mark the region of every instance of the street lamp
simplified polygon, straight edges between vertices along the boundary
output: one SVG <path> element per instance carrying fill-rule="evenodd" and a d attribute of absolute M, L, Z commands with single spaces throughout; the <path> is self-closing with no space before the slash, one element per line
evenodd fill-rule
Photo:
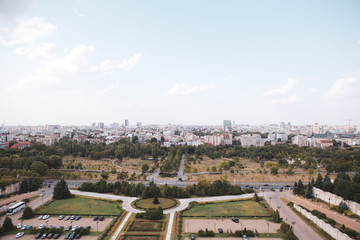
<path fill-rule="evenodd" d="M 99 219 L 97 222 L 97 236 L 98 234 L 98 225 Z"/>
<path fill-rule="evenodd" d="M 269 237 L 269 222 L 267 222 L 267 234 Z"/>

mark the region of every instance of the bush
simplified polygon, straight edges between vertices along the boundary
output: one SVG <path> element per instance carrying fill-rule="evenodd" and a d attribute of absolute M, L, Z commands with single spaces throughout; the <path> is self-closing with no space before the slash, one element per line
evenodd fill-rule
<path fill-rule="evenodd" d="M 203 230 L 199 230 L 198 233 L 199 237 L 214 237 L 215 235 L 214 231 L 209 230 L 211 231 L 209 231 L 206 227 L 205 233 Z"/>
<path fill-rule="evenodd" d="M 31 207 L 27 206 L 28 207 L 25 207 L 22 217 L 24 219 L 30 219 L 34 217 L 34 215 L 33 211 Z"/>
<path fill-rule="evenodd" d="M 145 218 L 145 214 L 143 213 L 136 213 L 135 218 Z"/>
<path fill-rule="evenodd" d="M 340 213 L 343 213 L 347 210 L 349 210 L 348 206 L 347 205 L 347 204 L 342 201 L 342 203 L 341 201 L 338 208 Z"/>
<path fill-rule="evenodd" d="M 281 218 L 278 210 L 274 211 L 272 214 L 272 218 L 275 223 L 280 223 L 282 220 L 282 218 Z"/>
<path fill-rule="evenodd" d="M 7 217 L 5 219 L 2 227 L 4 232 L 6 232 L 10 231 L 14 229 L 14 226 L 12 222 L 11 218 Z"/>
<path fill-rule="evenodd" d="M 317 210 L 312 210 L 311 213 L 321 219 L 327 219 L 326 215 L 324 213 L 320 212 Z"/>

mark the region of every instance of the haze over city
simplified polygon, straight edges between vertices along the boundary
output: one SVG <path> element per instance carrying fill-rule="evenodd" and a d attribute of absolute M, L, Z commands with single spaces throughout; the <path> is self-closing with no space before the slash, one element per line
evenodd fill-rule
<path fill-rule="evenodd" d="M 277 1 L 229 1 L 225 2 L 193 1 L 170 2 L 166 1 L 53 1 L 19 1 L 0 0 L 0 81 L 0 92 L 1 124 L 12 125 L 62 124 L 89 125 L 93 122 L 122 122 L 128 118 L 131 123 L 158 124 L 174 123 L 178 124 L 221 125 L 224 119 L 230 119 L 238 123 L 255 124 L 287 122 L 300 125 L 313 123 L 347 125 L 350 118 L 352 125 L 360 125 L 360 82 L 359 78 L 360 68 L 360 3 L 356 1 L 303 1 L 299 2 Z"/>

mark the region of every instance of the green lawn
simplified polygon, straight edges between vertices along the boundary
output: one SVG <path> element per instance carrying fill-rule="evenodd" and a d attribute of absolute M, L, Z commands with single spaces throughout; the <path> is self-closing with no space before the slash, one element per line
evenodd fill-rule
<path fill-rule="evenodd" d="M 223 202 L 197 205 L 186 211 L 183 214 L 184 217 L 211 217 L 222 216 L 226 217 L 226 216 L 230 217 L 235 216 L 271 216 L 266 210 L 263 205 L 262 205 L 257 202 L 250 200 L 244 200 L 246 201 Z"/>
<path fill-rule="evenodd" d="M 153 198 L 148 198 L 150 199 L 142 199 L 138 200 L 134 203 L 135 207 L 142 209 L 163 207 L 161 208 L 164 209 L 168 209 L 176 206 L 177 205 L 177 201 L 172 199 L 162 198 L 158 198 L 159 202 L 159 204 L 153 204 Z"/>
<path fill-rule="evenodd" d="M 74 215 L 78 214 L 83 215 L 91 214 L 92 215 L 117 215 L 121 213 L 121 208 L 120 210 L 115 202 L 111 202 L 100 200 L 78 197 L 68 199 L 60 200 L 56 200 L 50 203 L 49 205 L 39 208 L 38 214 L 50 214 L 59 215 L 63 214 Z"/>

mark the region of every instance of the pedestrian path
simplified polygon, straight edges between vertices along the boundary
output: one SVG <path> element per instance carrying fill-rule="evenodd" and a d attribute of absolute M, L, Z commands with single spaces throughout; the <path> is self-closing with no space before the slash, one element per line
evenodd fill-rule
<path fill-rule="evenodd" d="M 124 218 L 122 222 L 112 237 L 111 240 L 116 240 L 123 229 L 126 223 L 129 219 L 132 213 L 130 212 L 128 212 L 125 218 Z"/>

